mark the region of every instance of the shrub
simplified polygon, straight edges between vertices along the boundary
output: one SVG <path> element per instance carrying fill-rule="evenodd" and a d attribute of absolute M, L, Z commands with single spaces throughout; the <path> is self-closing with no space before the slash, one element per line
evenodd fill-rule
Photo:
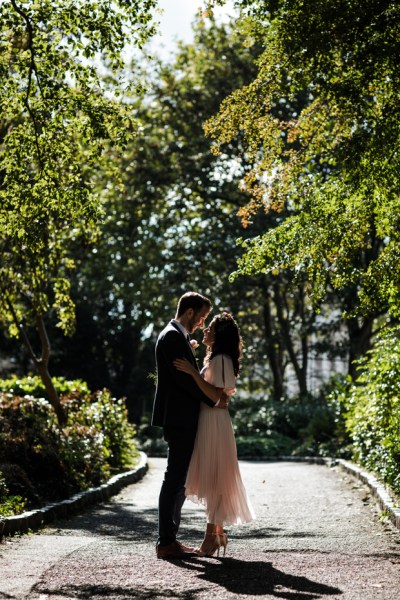
<path fill-rule="evenodd" d="M 352 454 L 351 440 L 345 425 L 345 408 L 341 400 L 341 393 L 347 389 L 351 380 L 348 376 L 335 375 L 319 389 L 318 395 L 307 399 L 309 415 L 306 425 L 299 429 L 298 436 L 299 442 L 294 451 L 295 456 L 332 456 L 346 458 L 350 458 Z"/>
<path fill-rule="evenodd" d="M 271 398 L 260 392 L 250 393 L 246 391 L 232 401 L 232 409 L 234 429 L 238 440 L 245 445 L 245 440 L 251 438 L 254 449 L 253 456 L 258 456 L 264 446 L 266 456 L 276 456 L 282 444 L 282 453 L 298 455 L 349 456 L 349 437 L 345 429 L 344 423 L 343 408 L 336 397 L 331 394 L 332 390 L 341 386 L 341 379 L 335 376 L 331 381 L 321 387 L 317 395 L 285 397 L 278 401 Z M 262 440 L 257 444 L 256 439 Z"/>
<path fill-rule="evenodd" d="M 290 455 L 292 453 L 294 446 L 294 440 L 284 435 L 274 432 L 270 432 L 269 435 L 259 436 L 245 436 L 247 437 L 238 436 L 236 439 L 238 458 L 250 457 L 274 457 L 286 455 Z"/>
<path fill-rule="evenodd" d="M 62 399 L 67 409 L 68 421 L 73 420 L 88 428 L 93 427 L 101 434 L 101 445 L 111 470 L 118 470 L 132 466 L 138 454 L 134 441 L 135 433 L 135 426 L 129 423 L 124 399 L 114 399 L 108 390 L 98 391 L 92 397 L 86 394 L 82 397 L 71 396 Z"/>
<path fill-rule="evenodd" d="M 346 425 L 353 439 L 355 454 L 355 458 L 364 466 L 380 475 L 393 489 L 396 493 L 400 495 L 400 327 L 387 329 L 378 336 L 373 347 L 364 358 L 357 362 L 361 371 L 354 385 L 346 392 L 342 394 L 342 402 L 347 405 Z"/>
<path fill-rule="evenodd" d="M 44 385 L 40 377 L 35 375 L 30 375 L 26 377 L 20 377 L 14 375 L 5 380 L 0 380 L 0 391 L 10 393 L 16 396 L 21 396 L 28 395 L 37 398 L 42 398 L 46 396 Z M 86 383 L 81 380 L 67 380 L 63 377 L 52 378 L 54 386 L 58 394 L 63 395 L 77 395 L 82 396 L 86 394 L 90 395 L 90 391 Z"/>
<path fill-rule="evenodd" d="M 11 494 L 7 486 L 2 470 L 0 468 L 0 517 L 6 517 L 21 513 L 24 510 L 26 502 L 21 496 Z"/>
<path fill-rule="evenodd" d="M 77 491 L 101 484 L 114 472 L 131 467 L 137 454 L 134 444 L 134 427 L 128 423 L 124 401 L 113 399 L 107 389 L 92 395 L 87 390 L 86 384 L 82 383 L 59 381 L 59 389 L 66 385 L 69 391 L 60 397 L 67 414 L 67 424 L 63 429 L 59 429 L 51 405 L 43 398 L 35 398 L 30 395 L 16 396 L 11 393 L 0 393 L 0 452 L 4 485 L 10 495 L 13 490 L 20 490 L 20 495 L 29 507 L 39 505 L 44 502 L 64 498 Z M 33 377 L 18 381 L 23 392 L 25 383 L 33 390 L 34 384 Z"/>

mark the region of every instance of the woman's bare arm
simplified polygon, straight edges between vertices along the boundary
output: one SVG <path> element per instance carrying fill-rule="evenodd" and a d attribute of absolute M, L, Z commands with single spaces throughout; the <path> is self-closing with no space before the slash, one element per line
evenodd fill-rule
<path fill-rule="evenodd" d="M 175 367 L 179 370 L 184 372 L 192 376 L 198 386 L 205 395 L 209 398 L 215 402 L 219 401 L 223 392 L 223 388 L 218 388 L 204 380 L 200 373 L 195 369 L 187 359 L 183 358 L 181 359 L 176 359 L 173 363 Z"/>

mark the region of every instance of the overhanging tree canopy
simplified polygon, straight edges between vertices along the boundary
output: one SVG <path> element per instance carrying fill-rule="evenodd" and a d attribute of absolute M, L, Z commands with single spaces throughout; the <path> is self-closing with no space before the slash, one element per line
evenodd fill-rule
<path fill-rule="evenodd" d="M 99 204 L 91 183 L 93 170 L 98 167 L 105 144 L 123 145 L 135 129 L 130 108 L 117 99 L 124 87 L 121 76 L 123 65 L 122 52 L 127 42 L 139 48 L 152 33 L 151 12 L 156 0 L 130 1 L 44 0 L 40 2 L 11 0 L 0 5 L 0 269 L 0 318 L 15 334 L 22 334 L 44 382 L 51 401 L 61 422 L 63 414 L 47 368 L 50 349 L 43 318 L 51 308 L 57 312 L 60 327 L 67 332 L 73 327 L 74 308 L 69 292 L 69 273 L 74 267 L 70 248 L 77 243 L 85 243 L 94 237 L 99 216 Z M 41 347 L 41 356 L 37 357 L 23 326 L 36 321 Z M 95 66 L 105 60 L 114 78 L 102 79 Z"/>
<path fill-rule="evenodd" d="M 240 211 L 245 222 L 259 208 L 279 211 L 285 203 L 297 213 L 283 219 L 280 225 L 245 244 L 245 253 L 239 265 L 239 273 L 270 272 L 290 268 L 309 277 L 316 302 L 324 296 L 329 285 L 339 289 L 351 288 L 354 301 L 349 308 L 350 314 L 376 315 L 388 309 L 398 318 L 400 302 L 399 201 L 400 76 L 397 64 L 400 33 L 400 8 L 397 2 L 376 0 L 327 0 L 315 2 L 238 0 L 235 4 L 254 17 L 253 34 L 261 36 L 266 49 L 259 61 L 259 74 L 249 85 L 236 91 L 225 100 L 219 113 L 207 123 L 207 131 L 216 141 L 216 152 L 239 133 L 244 138 L 246 154 L 256 165 L 245 179 L 245 185 L 252 193 L 253 200 Z M 273 105 L 287 102 L 305 92 L 308 96 L 307 105 L 288 122 L 273 115 Z"/>

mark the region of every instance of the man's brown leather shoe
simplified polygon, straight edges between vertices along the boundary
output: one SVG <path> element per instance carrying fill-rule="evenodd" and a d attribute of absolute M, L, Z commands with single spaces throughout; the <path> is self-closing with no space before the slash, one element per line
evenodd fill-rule
<path fill-rule="evenodd" d="M 175 541 L 170 544 L 165 546 L 161 546 L 157 543 L 156 550 L 157 554 L 157 558 L 164 559 L 175 559 L 173 558 L 179 559 L 188 558 L 193 556 L 193 551 L 185 551 L 180 543 Z"/>
<path fill-rule="evenodd" d="M 187 546 L 183 544 L 183 543 L 178 540 L 176 540 L 176 542 L 181 548 L 184 552 L 193 553 L 191 554 L 195 553 L 195 547 Z"/>

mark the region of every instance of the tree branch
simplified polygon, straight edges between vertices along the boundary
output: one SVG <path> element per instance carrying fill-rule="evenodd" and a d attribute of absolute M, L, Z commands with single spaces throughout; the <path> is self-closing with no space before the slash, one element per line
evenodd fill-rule
<path fill-rule="evenodd" d="M 282 298 L 278 283 L 273 283 L 274 296 L 274 300 L 276 308 L 278 320 L 281 330 L 284 343 L 290 358 L 291 363 L 294 369 L 299 384 L 300 394 L 306 394 L 307 392 L 306 375 L 299 363 L 291 336 L 289 322 L 283 313 L 282 307 L 284 303 L 284 298 Z"/>
<path fill-rule="evenodd" d="M 35 114 L 30 105 L 29 100 L 31 90 L 33 73 L 35 73 L 38 84 L 40 89 L 40 85 L 35 62 L 35 55 L 33 45 L 33 27 L 28 15 L 16 4 L 15 0 L 11 0 L 11 3 L 14 9 L 24 20 L 26 24 L 28 37 L 28 48 L 31 56 L 28 75 L 28 84 L 24 103 L 27 109 L 33 123 L 35 134 L 35 142 L 40 170 L 41 172 L 43 169 L 43 164 L 39 142 L 39 137 L 38 126 Z"/>
<path fill-rule="evenodd" d="M 41 342 L 42 349 L 41 360 L 47 367 L 50 355 L 51 347 L 47 332 L 42 315 L 36 315 L 36 322 Z"/>

